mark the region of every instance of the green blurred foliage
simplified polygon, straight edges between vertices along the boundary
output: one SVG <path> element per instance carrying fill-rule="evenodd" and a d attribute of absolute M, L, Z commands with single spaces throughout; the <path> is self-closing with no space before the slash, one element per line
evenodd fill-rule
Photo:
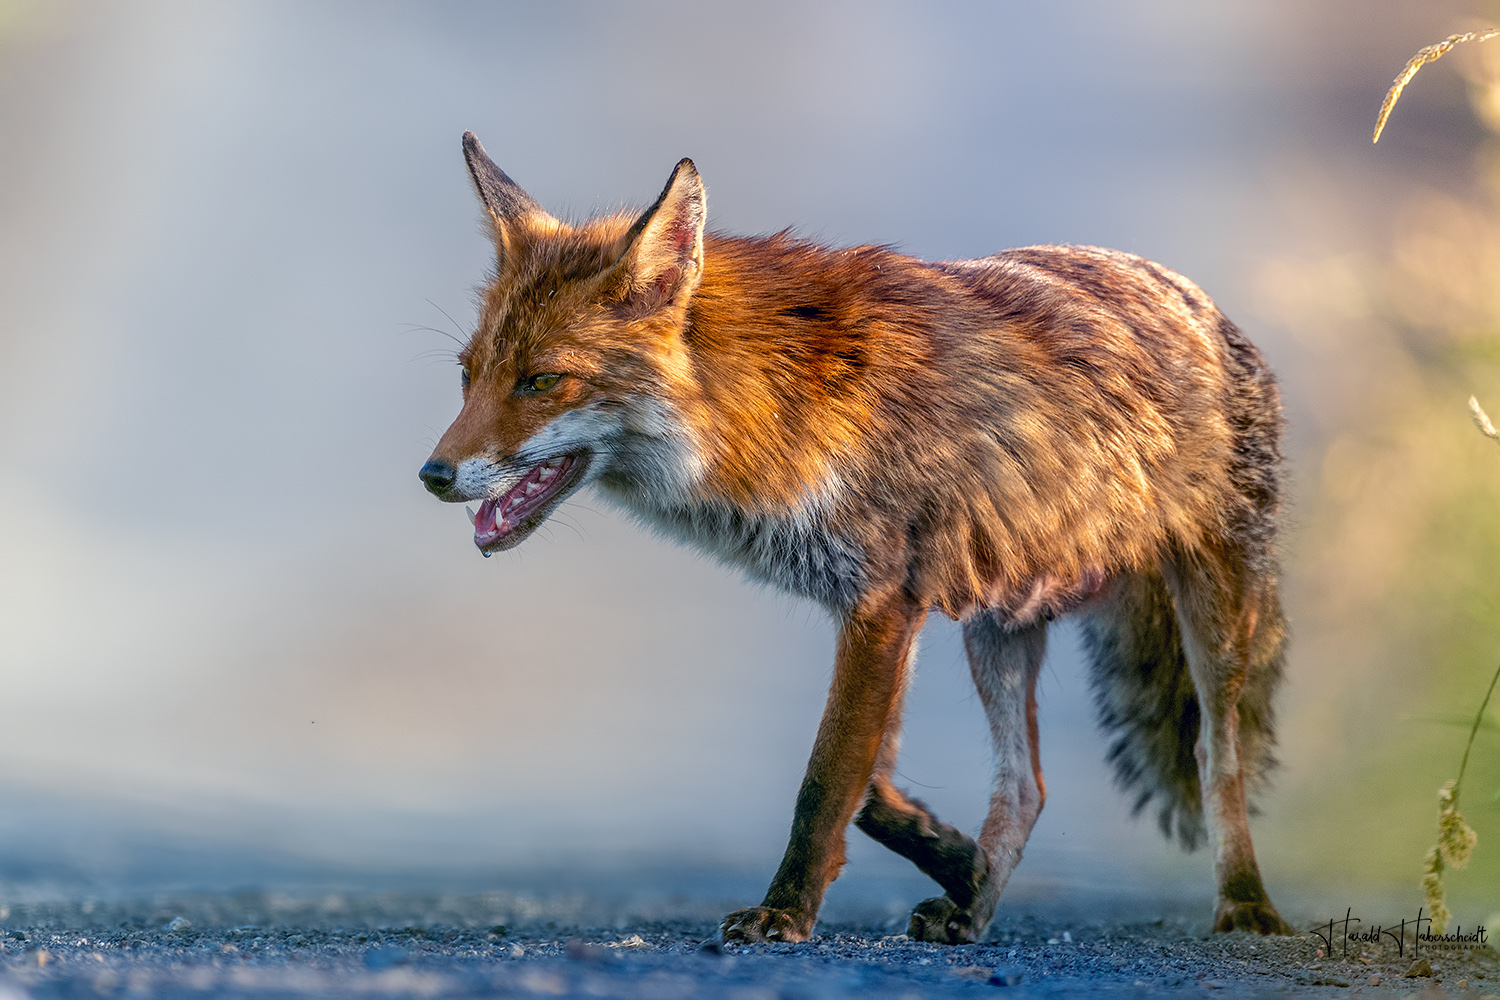
<path fill-rule="evenodd" d="M 1286 709 L 1310 735 L 1311 751 L 1298 758 L 1317 762 L 1276 809 L 1286 818 L 1268 837 L 1302 877 L 1333 886 L 1353 879 L 1419 895 L 1422 859 L 1436 834 L 1436 791 L 1457 773 L 1470 727 L 1500 657 L 1500 448 L 1473 425 L 1465 403 L 1472 392 L 1491 413 L 1500 413 L 1500 141 L 1490 139 L 1477 151 L 1472 186 L 1460 192 L 1411 191 L 1395 211 L 1388 248 L 1380 253 L 1315 253 L 1269 261 L 1260 275 L 1260 303 L 1327 367 L 1331 399 L 1313 469 L 1305 469 L 1289 545 L 1288 583 L 1295 596 L 1294 700 Z M 1470 867 L 1444 876 L 1455 912 L 1495 907 L 1500 878 L 1500 716 L 1493 703 L 1479 732 L 1462 790 L 1464 812 L 1479 836 Z M 1500 44 L 1490 42 L 1481 53 L 1460 53 L 1450 60 L 1468 78 L 1471 103 L 1482 122 L 1500 132 Z"/>

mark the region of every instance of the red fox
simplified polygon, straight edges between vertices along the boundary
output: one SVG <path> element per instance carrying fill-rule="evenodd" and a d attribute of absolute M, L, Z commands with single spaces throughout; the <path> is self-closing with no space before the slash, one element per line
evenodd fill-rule
<path fill-rule="evenodd" d="M 1117 780 L 1145 805 L 1158 800 L 1161 829 L 1191 847 L 1208 832 L 1217 872 L 1215 930 L 1291 933 L 1265 892 L 1248 829 L 1247 796 L 1272 763 L 1272 695 L 1281 675 L 1284 628 L 1277 587 L 1276 549 L 1282 416 L 1277 386 L 1259 352 L 1194 283 L 1135 255 L 1089 247 L 1035 246 L 968 261 L 926 263 L 877 245 L 835 249 L 780 233 L 751 239 L 705 231 L 706 192 L 692 161 L 683 158 L 649 209 L 570 224 L 555 219 L 494 164 L 471 132 L 462 138 L 467 167 L 493 228 L 497 260 L 475 333 L 460 353 L 464 405 L 419 473 L 428 490 L 447 502 L 478 501 L 473 541 L 485 555 L 519 545 L 572 493 L 588 485 L 635 516 L 766 583 L 822 604 L 840 625 L 832 687 L 796 803 L 789 844 L 762 904 L 725 917 L 724 939 L 802 941 L 812 933 L 826 888 L 842 869 L 849 823 L 915 863 L 945 891 L 915 906 L 908 931 L 912 939 L 962 944 L 982 937 L 1045 801 L 1034 694 L 1050 621 L 1079 616 Z M 904 698 L 920 628 L 932 608 L 961 622 L 968 662 L 994 738 L 995 787 L 977 843 L 893 785 Z"/>

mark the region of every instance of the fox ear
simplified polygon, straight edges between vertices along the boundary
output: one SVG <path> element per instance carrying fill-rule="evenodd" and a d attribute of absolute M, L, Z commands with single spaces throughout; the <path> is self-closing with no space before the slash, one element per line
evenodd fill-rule
<path fill-rule="evenodd" d="M 691 159 L 684 158 L 677 164 L 660 197 L 637 221 L 625 237 L 622 261 L 628 271 L 632 296 L 641 297 L 655 306 L 684 301 L 697 287 L 703 268 L 703 235 L 706 216 L 706 194 L 700 177 Z"/>
<path fill-rule="evenodd" d="M 520 223 L 526 220 L 541 221 L 556 226 L 557 221 L 491 160 L 473 132 L 465 132 L 462 141 L 465 160 L 473 183 L 477 193 L 502 238 L 506 226 Z"/>

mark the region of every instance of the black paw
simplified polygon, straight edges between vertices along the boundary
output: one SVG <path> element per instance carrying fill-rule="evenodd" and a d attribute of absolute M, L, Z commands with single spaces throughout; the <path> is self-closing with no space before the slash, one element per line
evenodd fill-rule
<path fill-rule="evenodd" d="M 912 912 L 907 933 L 912 940 L 951 944 L 975 943 L 984 928 L 976 928 L 973 923 L 973 915 L 967 910 L 961 908 L 947 896 L 929 898 L 918 904 Z"/>
<path fill-rule="evenodd" d="M 750 943 L 761 942 L 805 942 L 811 934 L 813 920 L 802 919 L 791 911 L 756 905 L 727 915 L 720 928 L 724 942 L 738 941 Z"/>
<path fill-rule="evenodd" d="M 1226 900 L 1219 904 L 1214 925 L 1215 932 L 1250 931 L 1262 935 L 1293 935 L 1297 933 L 1279 914 L 1269 901 L 1255 902 L 1235 902 Z"/>

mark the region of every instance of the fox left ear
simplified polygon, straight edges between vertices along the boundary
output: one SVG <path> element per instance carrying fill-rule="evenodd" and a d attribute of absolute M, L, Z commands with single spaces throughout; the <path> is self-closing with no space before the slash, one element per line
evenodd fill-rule
<path fill-rule="evenodd" d="M 628 270 L 632 296 L 644 298 L 655 306 L 685 301 L 696 289 L 703 272 L 703 234 L 706 216 L 706 193 L 698 172 L 690 159 L 684 158 L 677 164 L 660 197 L 637 221 L 624 238 L 622 260 Z"/>
<path fill-rule="evenodd" d="M 462 141 L 464 157 L 475 189 L 501 239 L 505 239 L 507 227 L 531 221 L 548 223 L 555 227 L 558 223 L 549 213 L 490 159 L 477 137 L 471 132 L 465 132 Z"/>

